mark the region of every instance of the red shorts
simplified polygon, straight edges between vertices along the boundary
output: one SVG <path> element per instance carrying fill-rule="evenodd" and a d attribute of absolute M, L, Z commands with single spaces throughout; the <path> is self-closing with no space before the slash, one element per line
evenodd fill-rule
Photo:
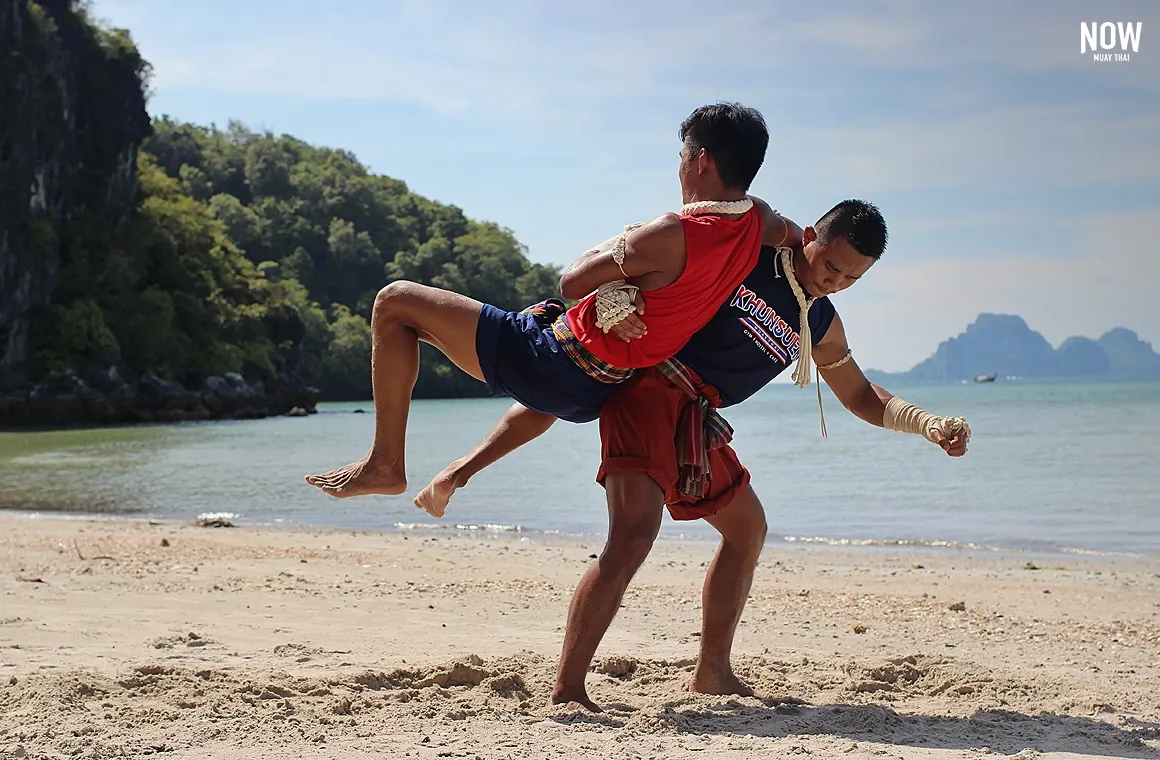
<path fill-rule="evenodd" d="M 708 453 L 711 478 L 704 496 L 698 499 L 680 493 L 677 488 L 679 472 L 675 440 L 679 415 L 692 400 L 653 368 L 638 372 L 614 392 L 604 403 L 600 416 L 602 460 L 596 481 L 603 486 L 607 474 L 617 472 L 642 472 L 652 478 L 662 489 L 668 510 L 674 520 L 694 520 L 713 515 L 728 505 L 750 482 L 750 472 L 741 464 L 731 446 L 723 446 Z M 719 400 L 717 390 L 704 384 L 702 392 L 716 404 Z"/>

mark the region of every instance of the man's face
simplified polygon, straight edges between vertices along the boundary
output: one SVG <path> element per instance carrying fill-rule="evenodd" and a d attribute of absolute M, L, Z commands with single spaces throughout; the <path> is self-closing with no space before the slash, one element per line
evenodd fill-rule
<path fill-rule="evenodd" d="M 812 296 L 823 297 L 839 292 L 851 286 L 867 272 L 875 262 L 873 258 L 862 254 L 852 247 L 845 237 L 835 237 L 823 244 L 818 240 L 816 232 L 812 227 L 806 227 L 803 236 L 803 253 L 807 262 L 806 272 L 796 272 L 799 282 Z"/>
<path fill-rule="evenodd" d="M 682 146 L 680 153 L 679 174 L 679 179 L 682 191 L 682 203 L 690 202 L 699 172 L 699 157 L 704 151 L 694 151 L 687 140 Z"/>

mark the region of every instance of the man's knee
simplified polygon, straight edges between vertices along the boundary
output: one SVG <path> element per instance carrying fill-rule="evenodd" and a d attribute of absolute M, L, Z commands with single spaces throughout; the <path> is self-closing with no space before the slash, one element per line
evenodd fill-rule
<path fill-rule="evenodd" d="M 644 562 L 651 550 L 659 531 L 663 514 L 663 493 L 655 482 L 647 474 L 632 472 L 614 472 L 605 477 L 605 486 L 609 504 L 610 518 L 609 538 L 604 555 L 614 561 L 621 562 L 635 570 Z"/>
<path fill-rule="evenodd" d="M 768 526 L 764 510 L 760 510 L 753 519 L 752 529 L 749 535 L 747 550 L 753 554 L 755 558 L 759 556 L 765 544 L 768 532 Z"/>
<path fill-rule="evenodd" d="M 408 312 L 419 299 L 419 295 L 424 286 L 411 281 L 397 280 L 386 285 L 377 293 L 373 308 L 373 315 L 380 319 L 387 317 L 398 317 Z"/>
<path fill-rule="evenodd" d="M 721 534 L 731 547 L 755 561 L 760 556 L 767 537 L 768 527 L 764 509 L 751 487 L 747 487 L 724 510 L 707 519 Z"/>
<path fill-rule="evenodd" d="M 659 520 L 655 526 L 649 522 L 638 522 L 616 526 L 611 529 L 603 556 L 614 563 L 621 564 L 634 571 L 642 565 L 651 551 L 659 531 Z"/>

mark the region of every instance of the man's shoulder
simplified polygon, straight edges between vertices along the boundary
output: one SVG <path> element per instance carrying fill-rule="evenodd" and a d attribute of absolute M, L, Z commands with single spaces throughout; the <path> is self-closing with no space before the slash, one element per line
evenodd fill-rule
<path fill-rule="evenodd" d="M 779 215 L 777 211 L 770 206 L 765 200 L 753 195 L 748 195 L 748 197 L 759 214 L 767 221 Z"/>
<path fill-rule="evenodd" d="M 683 250 L 685 235 L 683 225 L 680 218 L 677 214 L 669 212 L 661 215 L 642 224 L 632 231 L 627 242 L 637 250 L 665 251 L 679 248 Z"/>
<path fill-rule="evenodd" d="M 829 298 L 819 298 L 812 305 L 808 316 L 811 328 L 813 332 L 815 345 L 831 345 L 837 341 L 844 342 L 844 331 L 836 309 Z"/>
<path fill-rule="evenodd" d="M 783 242 L 786 232 L 786 225 L 779 211 L 770 206 L 765 200 L 752 195 L 748 195 L 754 205 L 754 209 L 762 219 L 763 227 L 763 237 L 769 240 L 767 244 Z"/>
<path fill-rule="evenodd" d="M 680 216 L 673 212 L 666 212 L 648 221 L 641 224 L 635 232 L 645 234 L 658 234 L 667 233 L 671 234 L 675 231 L 683 231 L 683 225 Z"/>

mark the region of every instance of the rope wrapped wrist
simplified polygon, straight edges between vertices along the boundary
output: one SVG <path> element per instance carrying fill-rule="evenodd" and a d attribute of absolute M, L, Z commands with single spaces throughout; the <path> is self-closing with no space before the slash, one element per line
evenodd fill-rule
<path fill-rule="evenodd" d="M 883 420 L 883 427 L 900 432 L 917 435 L 928 438 L 928 430 L 935 429 L 948 438 L 958 433 L 963 433 L 965 442 L 969 442 L 971 429 L 963 417 L 942 417 L 934 415 L 913 404 L 894 396 L 887 403 Z"/>
<path fill-rule="evenodd" d="M 635 312 L 635 299 L 638 292 L 638 288 L 621 280 L 601 284 L 596 293 L 595 303 L 596 319 L 596 326 L 606 333 L 616 324 L 623 320 L 628 315 Z"/>

